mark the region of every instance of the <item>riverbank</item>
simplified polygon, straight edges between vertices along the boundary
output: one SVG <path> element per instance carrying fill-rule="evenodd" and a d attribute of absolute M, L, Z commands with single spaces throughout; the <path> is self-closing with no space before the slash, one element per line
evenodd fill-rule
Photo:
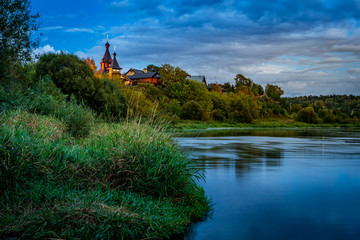
<path fill-rule="evenodd" d="M 179 148 L 169 133 L 165 133 L 163 127 L 136 122 L 126 122 L 119 124 L 96 123 L 86 138 L 75 138 L 66 131 L 66 123 L 52 116 L 43 116 L 19 110 L 1 114 L 0 121 L 0 154 L 1 158 L 0 169 L 0 238 L 17 237 L 35 239 L 47 239 L 51 238 L 64 239 L 115 239 L 166 238 L 173 234 L 183 233 L 190 222 L 202 219 L 210 207 L 210 202 L 196 182 L 202 175 L 186 155 Z"/>
<path fill-rule="evenodd" d="M 356 123 L 342 124 L 338 123 L 324 124 L 310 124 L 302 122 L 295 121 L 294 119 L 288 118 L 267 118 L 265 119 L 256 119 L 251 123 L 228 122 L 206 121 L 178 120 L 173 122 L 169 125 L 169 129 L 179 130 L 196 129 L 219 128 L 323 128 L 346 127 L 360 127 L 360 123 Z"/>

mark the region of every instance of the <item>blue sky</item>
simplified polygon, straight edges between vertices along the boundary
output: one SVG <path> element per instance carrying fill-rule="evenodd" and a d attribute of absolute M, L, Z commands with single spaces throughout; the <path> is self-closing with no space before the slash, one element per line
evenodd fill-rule
<path fill-rule="evenodd" d="M 228 0 L 130 0 L 56 1 L 32 0 L 33 12 L 39 12 L 42 36 L 38 52 L 57 51 L 66 51 L 82 57 L 94 58 L 98 67 L 105 50 L 106 35 L 109 35 L 110 50 L 116 45 L 117 59 L 124 72 L 131 68 L 144 68 L 149 64 L 161 65 L 167 63 L 182 68 L 192 75 L 205 75 L 208 82 L 223 83 L 229 81 L 233 83 L 236 74 L 241 73 L 264 86 L 268 83 L 279 85 L 284 91 L 286 96 L 345 94 L 360 95 L 360 0 L 246 0 L 242 1 Z"/>

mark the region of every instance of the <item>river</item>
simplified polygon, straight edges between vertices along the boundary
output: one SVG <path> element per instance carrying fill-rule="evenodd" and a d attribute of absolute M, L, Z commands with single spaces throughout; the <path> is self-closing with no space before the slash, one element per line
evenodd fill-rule
<path fill-rule="evenodd" d="M 184 148 L 191 151 L 198 167 L 205 171 L 205 181 L 199 183 L 204 187 L 206 194 L 212 198 L 214 204 L 214 212 L 205 221 L 193 224 L 192 223 L 183 239 L 201 240 L 220 239 L 240 239 L 244 240 L 263 239 L 289 240 L 302 239 L 322 239 L 326 240 L 337 239 L 360 240 L 360 129 L 355 129 L 212 129 L 214 130 L 191 131 L 186 132 L 180 137 L 176 138 L 179 144 Z"/>

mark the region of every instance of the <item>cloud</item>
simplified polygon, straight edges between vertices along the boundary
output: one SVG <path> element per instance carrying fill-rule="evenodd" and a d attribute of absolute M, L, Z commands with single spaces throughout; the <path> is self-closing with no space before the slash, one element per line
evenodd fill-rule
<path fill-rule="evenodd" d="M 75 33 L 93 33 L 95 32 L 91 29 L 89 28 L 71 28 L 64 30 L 64 32 Z"/>
<path fill-rule="evenodd" d="M 119 8 L 128 7 L 129 5 L 128 0 L 123 0 L 121 1 L 114 1 L 110 3 L 110 6 L 113 7 Z"/>
<path fill-rule="evenodd" d="M 123 68 L 137 67 L 142 68 L 149 64 L 161 64 L 168 63 L 181 67 L 193 75 L 204 74 L 210 82 L 232 82 L 237 73 L 242 73 L 264 86 L 268 83 L 277 84 L 284 89 L 286 95 L 330 94 L 347 94 L 354 93 L 359 80 L 356 74 L 359 65 L 360 47 L 360 8 L 358 1 L 315 1 L 311 0 L 297 1 L 279 0 L 275 1 L 265 0 L 260 1 L 246 0 L 242 1 L 226 0 L 186 0 L 182 1 L 156 0 L 111 1 L 105 6 L 107 18 L 112 20 L 96 23 L 105 26 L 94 31 L 95 25 L 90 28 L 73 28 L 72 32 L 87 32 L 96 34 L 101 31 L 101 35 L 95 37 L 97 41 L 92 48 L 77 50 L 77 54 L 83 56 L 92 56 L 99 63 L 104 53 L 105 34 L 109 34 L 111 47 L 117 46 L 117 58 Z"/>
<path fill-rule="evenodd" d="M 36 55 L 40 55 L 48 53 L 60 53 L 60 51 L 59 50 L 55 50 L 54 47 L 48 44 L 47 45 L 40 47 L 39 47 L 34 50 L 34 54 Z"/>
<path fill-rule="evenodd" d="M 62 26 L 52 26 L 50 27 L 44 27 L 40 28 L 40 30 L 47 31 L 55 30 L 59 30 L 65 28 Z"/>
<path fill-rule="evenodd" d="M 360 76 L 360 68 L 350 68 L 352 69 L 348 69 L 347 72 L 352 75 L 356 75 Z"/>

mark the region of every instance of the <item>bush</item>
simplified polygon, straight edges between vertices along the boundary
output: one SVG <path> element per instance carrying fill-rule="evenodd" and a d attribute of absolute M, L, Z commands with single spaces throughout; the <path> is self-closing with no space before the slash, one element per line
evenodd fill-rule
<path fill-rule="evenodd" d="M 61 93 L 52 82 L 49 78 L 41 80 L 35 85 L 33 89 L 29 89 L 28 96 L 29 97 L 27 109 L 31 112 L 40 114 L 45 115 L 53 116 L 62 121 L 65 125 L 68 132 L 72 135 L 76 137 L 84 137 L 88 135 L 94 123 L 95 116 L 93 112 L 88 107 L 83 104 L 77 103 L 75 99 L 71 97 L 70 101 L 67 101 L 67 96 Z"/>
<path fill-rule="evenodd" d="M 87 138 L 76 141 L 64 133 L 64 124 L 54 117 L 42 116 L 21 111 L 16 111 L 0 116 L 0 239 L 15 235 L 21 238 L 48 239 L 50 238 L 65 239 L 150 239 L 169 238 L 170 234 L 180 233 L 184 231 L 190 220 L 199 219 L 209 210 L 209 202 L 205 196 L 203 189 L 197 186 L 197 180 L 202 177 L 194 166 L 190 158 L 183 154 L 170 135 L 157 127 L 135 122 L 120 124 L 100 124 Z"/>
<path fill-rule="evenodd" d="M 85 61 L 81 60 L 75 55 L 61 53 L 61 54 L 49 53 L 41 56 L 36 66 L 36 76 L 39 78 L 49 75 L 56 85 L 65 94 L 69 95 L 74 95 L 77 101 L 82 102 L 100 114 L 106 117 L 113 117 L 117 119 L 126 116 L 126 100 L 116 86 L 108 80 L 99 79 L 95 77 L 93 72 L 89 65 Z"/>
<path fill-rule="evenodd" d="M 253 117 L 249 108 L 249 105 L 246 105 L 244 101 L 239 97 L 235 97 L 230 100 L 230 106 L 229 104 L 230 109 L 229 118 L 234 121 L 241 122 L 249 123 L 252 121 Z"/>
<path fill-rule="evenodd" d="M 320 120 L 312 107 L 308 107 L 301 109 L 298 113 L 296 119 L 298 121 L 307 123 L 311 123 L 315 124 L 320 122 Z"/>
<path fill-rule="evenodd" d="M 182 108 L 182 112 L 181 116 L 183 119 L 200 120 L 203 118 L 204 111 L 203 110 L 199 103 L 193 100 L 192 100 L 185 103 Z"/>
<path fill-rule="evenodd" d="M 181 115 L 181 106 L 179 101 L 175 99 L 172 99 L 169 104 L 168 109 L 172 114 L 179 116 Z"/>
<path fill-rule="evenodd" d="M 212 111 L 212 115 L 214 120 L 221 121 L 225 120 L 226 114 L 225 112 L 219 109 L 216 109 Z"/>

